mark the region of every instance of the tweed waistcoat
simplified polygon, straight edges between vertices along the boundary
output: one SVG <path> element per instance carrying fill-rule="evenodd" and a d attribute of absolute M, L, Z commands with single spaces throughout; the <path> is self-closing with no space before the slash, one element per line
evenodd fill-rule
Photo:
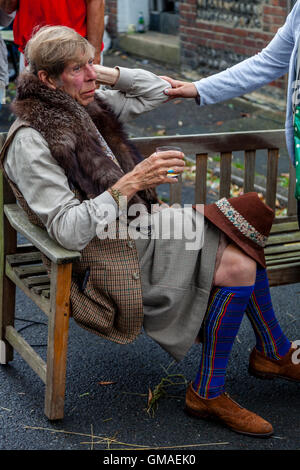
<path fill-rule="evenodd" d="M 115 239 L 108 238 L 103 240 L 96 237 L 81 251 L 81 260 L 73 264 L 70 302 L 72 316 L 80 326 L 100 336 L 118 343 L 130 343 L 140 334 L 143 321 L 143 309 L 139 262 L 138 255 L 134 241 L 129 236 L 126 229 L 126 238 L 123 232 L 122 236 Z M 2 170 L 10 185 L 18 202 L 27 214 L 31 222 L 45 229 L 44 225 L 37 215 L 30 209 L 18 188 L 7 176 L 3 164 L 7 150 L 17 131 L 22 127 L 28 127 L 28 123 L 17 118 L 10 130 L 0 156 Z M 42 258 L 48 270 L 51 270 L 51 263 L 46 257 Z M 121 230 L 117 221 L 117 234 Z"/>

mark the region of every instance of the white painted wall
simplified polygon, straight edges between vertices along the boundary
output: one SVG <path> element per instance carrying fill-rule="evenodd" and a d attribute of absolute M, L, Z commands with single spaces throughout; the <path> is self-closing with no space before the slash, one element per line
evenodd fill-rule
<path fill-rule="evenodd" d="M 128 31 L 128 25 L 133 24 L 137 27 L 138 23 L 139 13 L 143 12 L 145 23 L 147 29 L 149 25 L 149 0 L 118 0 L 118 12 L 117 16 L 118 26 L 118 32 L 120 33 Z"/>

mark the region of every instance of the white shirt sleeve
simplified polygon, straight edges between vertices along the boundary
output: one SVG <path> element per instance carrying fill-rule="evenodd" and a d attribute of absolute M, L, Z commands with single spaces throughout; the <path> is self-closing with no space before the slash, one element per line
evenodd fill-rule
<path fill-rule="evenodd" d="M 92 199 L 81 202 L 75 197 L 69 186 L 65 172 L 51 155 L 47 142 L 37 131 L 31 128 L 21 128 L 17 133 L 8 150 L 4 165 L 7 175 L 17 186 L 23 195 L 29 206 L 39 217 L 44 224 L 50 237 L 54 239 L 67 249 L 80 251 L 109 223 L 113 222 L 118 217 L 118 206 L 108 191 Z"/>
<path fill-rule="evenodd" d="M 119 67 L 120 73 L 119 79 L 115 86 L 111 89 L 98 90 L 96 93 L 112 108 L 118 119 L 124 122 L 137 116 L 142 113 L 147 112 L 157 107 L 168 100 L 163 91 L 170 87 L 169 83 L 152 73 L 142 69 L 130 69 Z"/>

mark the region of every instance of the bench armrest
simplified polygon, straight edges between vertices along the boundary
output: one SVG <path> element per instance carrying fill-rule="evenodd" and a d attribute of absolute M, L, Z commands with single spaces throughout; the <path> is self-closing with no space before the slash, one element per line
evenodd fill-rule
<path fill-rule="evenodd" d="M 10 224 L 16 231 L 20 233 L 38 249 L 42 253 L 52 261 L 57 264 L 64 264 L 71 263 L 80 259 L 81 255 L 80 252 L 68 250 L 64 248 L 55 241 L 51 239 L 45 229 L 43 229 L 31 223 L 23 210 L 16 204 L 6 204 L 4 207 L 4 212 Z"/>

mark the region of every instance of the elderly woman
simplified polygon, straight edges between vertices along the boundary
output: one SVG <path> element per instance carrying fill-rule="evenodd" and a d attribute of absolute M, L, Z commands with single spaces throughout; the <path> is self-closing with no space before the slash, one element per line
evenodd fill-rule
<path fill-rule="evenodd" d="M 167 208 L 153 212 L 151 206 L 159 204 L 155 190 L 158 184 L 177 181 L 168 177 L 169 168 L 179 175 L 184 170 L 184 155 L 178 151 L 157 152 L 143 159 L 127 139 L 122 127 L 123 122 L 164 102 L 167 82 L 149 72 L 119 68 L 111 69 L 93 65 L 94 48 L 73 30 L 65 27 L 43 27 L 29 42 L 25 51 L 29 69 L 20 76 L 13 108 L 17 118 L 10 131 L 1 156 L 5 173 L 20 203 L 32 221 L 46 229 L 50 236 L 66 248 L 80 250 L 83 256 L 74 269 L 71 296 L 72 315 L 81 326 L 105 338 L 122 343 L 132 342 L 143 329 L 177 360 L 183 359 L 199 335 L 203 344 L 199 370 L 193 383 L 189 385 L 186 397 L 186 410 L 200 418 L 215 417 L 235 431 L 253 436 L 266 437 L 274 433 L 271 424 L 235 403 L 224 391 L 226 367 L 231 349 L 245 311 L 254 327 L 257 341 L 250 358 L 250 373 L 262 377 L 283 377 L 300 381 L 300 367 L 293 364 L 292 358 L 295 348 L 283 333 L 275 317 L 269 292 L 263 250 L 273 219 L 273 212 L 253 193 L 208 205 L 203 214 L 195 210 Z M 111 87 L 104 90 L 96 88 L 96 81 Z M 196 243 L 189 247 L 192 232 L 196 237 Z M 175 236 L 176 231 L 187 228 L 181 236 Z"/>

